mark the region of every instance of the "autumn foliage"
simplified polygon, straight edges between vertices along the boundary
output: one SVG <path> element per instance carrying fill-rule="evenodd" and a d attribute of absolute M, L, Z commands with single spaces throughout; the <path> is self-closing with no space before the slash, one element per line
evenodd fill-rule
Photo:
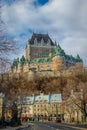
<path fill-rule="evenodd" d="M 8 81 L 2 81 L 0 84 L 0 91 L 4 93 L 5 93 L 6 97 L 8 97 L 8 99 L 13 99 L 13 100 L 17 98 L 20 95 L 30 95 L 34 93 L 37 94 L 41 92 L 44 92 L 45 94 L 52 93 L 62 93 L 62 94 L 64 98 L 68 96 L 70 93 L 71 89 L 73 89 L 75 91 L 80 91 L 78 90 L 83 89 L 85 93 L 86 91 L 87 93 L 87 75 L 81 75 L 73 76 L 74 75 L 67 77 L 62 76 L 58 77 L 45 77 L 34 80 L 28 81 L 22 77 L 21 76 L 19 80 L 15 79 Z"/>

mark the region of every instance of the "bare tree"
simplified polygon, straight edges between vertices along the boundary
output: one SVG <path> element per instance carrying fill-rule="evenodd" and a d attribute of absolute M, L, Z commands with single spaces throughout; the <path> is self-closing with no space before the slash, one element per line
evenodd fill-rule
<path fill-rule="evenodd" d="M 0 3 L 0 72 L 3 66 L 5 70 L 6 66 L 6 64 L 9 64 L 11 60 L 11 56 L 10 58 L 11 53 L 15 52 L 16 48 L 16 41 L 9 37 L 6 32 L 5 24 L 2 18 L 2 11 L 3 5 L 4 4 Z"/>

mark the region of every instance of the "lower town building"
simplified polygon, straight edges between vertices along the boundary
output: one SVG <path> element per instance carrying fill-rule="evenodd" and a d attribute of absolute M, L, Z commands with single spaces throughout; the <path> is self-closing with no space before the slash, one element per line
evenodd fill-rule
<path fill-rule="evenodd" d="M 18 103 L 18 112 L 20 117 L 24 120 L 31 118 L 36 119 L 34 120 L 46 119 L 50 118 L 51 119 L 55 117 L 55 119 L 59 116 L 61 119 L 63 114 L 62 109 L 62 99 L 61 94 L 53 94 L 45 95 L 42 93 L 39 95 L 34 95 L 30 97 L 23 97 L 21 98 L 23 99 L 19 98 Z"/>
<path fill-rule="evenodd" d="M 34 116 L 39 118 L 42 117 L 49 116 L 49 112 L 47 111 L 49 111 L 49 107 L 50 101 L 49 95 L 44 95 L 43 93 L 39 94 L 41 95 L 35 96 L 34 107 Z"/>
<path fill-rule="evenodd" d="M 73 91 L 72 89 L 70 97 L 65 101 L 65 117 L 64 115 L 65 122 L 79 122 L 77 123 L 82 122 L 83 117 L 83 113 L 85 113 L 81 110 L 83 110 L 83 101 L 82 103 L 83 99 L 83 93 L 82 89 L 81 92 L 73 92 Z"/>
<path fill-rule="evenodd" d="M 4 105 L 3 111 L 5 120 L 9 120 L 8 121 L 12 118 L 12 104 L 8 101 L 9 102 L 5 102 Z"/>
<path fill-rule="evenodd" d="M 33 117 L 33 108 L 34 100 L 34 96 L 30 97 L 31 96 L 27 97 L 19 97 L 18 102 L 18 116 L 23 120 L 27 120 L 29 118 Z"/>
<path fill-rule="evenodd" d="M 62 108 L 63 107 L 62 104 L 61 94 L 51 94 L 50 101 L 50 113 L 52 116 L 53 117 L 58 117 L 62 118 L 63 117 L 63 113 Z"/>

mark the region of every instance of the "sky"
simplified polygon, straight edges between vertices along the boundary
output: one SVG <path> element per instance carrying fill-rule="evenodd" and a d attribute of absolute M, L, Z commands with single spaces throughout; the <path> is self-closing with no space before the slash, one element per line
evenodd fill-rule
<path fill-rule="evenodd" d="M 23 50 L 18 54 L 20 56 L 24 54 L 24 50 L 27 42 L 29 38 L 31 38 L 33 32 L 38 33 L 48 33 L 54 42 L 55 41 L 60 44 L 60 46 L 64 49 L 67 54 L 75 56 L 78 54 L 80 55 L 84 62 L 84 66 L 87 67 L 87 0 L 2 0 L 3 5 L 2 10 L 2 19 L 4 20 L 5 24 L 9 37 L 14 38 L 17 42 L 18 46 Z"/>

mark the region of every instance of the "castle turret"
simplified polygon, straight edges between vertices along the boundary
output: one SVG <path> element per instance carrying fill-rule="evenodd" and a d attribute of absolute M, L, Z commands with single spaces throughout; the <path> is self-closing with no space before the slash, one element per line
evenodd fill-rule
<path fill-rule="evenodd" d="M 83 68 L 83 61 L 77 53 L 76 60 L 76 67 L 81 68 Z"/>
<path fill-rule="evenodd" d="M 64 51 L 60 46 L 58 43 L 58 46 L 56 48 L 56 55 L 65 56 L 65 52 Z"/>
<path fill-rule="evenodd" d="M 65 65 L 65 58 L 64 57 L 65 53 L 61 48 L 59 44 L 58 45 L 56 48 L 56 55 L 57 56 L 53 57 L 52 62 L 52 70 L 56 70 L 55 71 L 63 69 Z"/>
<path fill-rule="evenodd" d="M 17 71 L 18 73 L 22 72 L 22 67 L 20 61 L 18 64 Z"/>
<path fill-rule="evenodd" d="M 26 60 L 29 60 L 30 62 L 30 46 L 29 42 L 26 46 L 25 50 L 25 54 Z"/>
<path fill-rule="evenodd" d="M 54 57 L 53 56 L 52 63 L 52 70 L 56 71 L 59 70 L 63 69 L 64 67 L 64 57 L 58 55 Z"/>
<path fill-rule="evenodd" d="M 23 72 L 28 72 L 29 70 L 28 61 L 27 63 L 23 65 Z"/>

